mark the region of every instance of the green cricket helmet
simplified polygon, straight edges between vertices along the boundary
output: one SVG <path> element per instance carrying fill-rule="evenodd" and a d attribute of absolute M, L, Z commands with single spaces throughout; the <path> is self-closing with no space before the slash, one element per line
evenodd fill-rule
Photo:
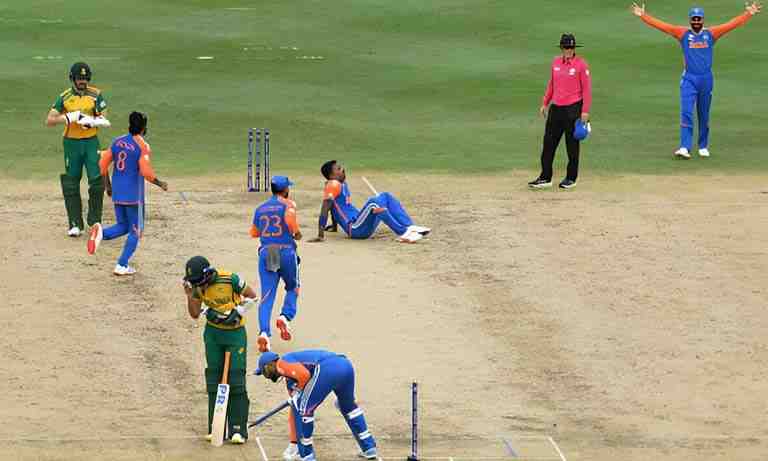
<path fill-rule="evenodd" d="M 90 68 L 87 63 L 81 62 L 76 62 L 71 67 L 69 75 L 69 79 L 73 82 L 76 80 L 83 80 L 90 81 L 92 77 L 92 73 Z"/>
<path fill-rule="evenodd" d="M 199 286 L 209 282 L 216 276 L 216 269 L 212 267 L 209 261 L 204 256 L 196 256 L 189 259 L 186 264 L 184 280 L 195 286 Z"/>

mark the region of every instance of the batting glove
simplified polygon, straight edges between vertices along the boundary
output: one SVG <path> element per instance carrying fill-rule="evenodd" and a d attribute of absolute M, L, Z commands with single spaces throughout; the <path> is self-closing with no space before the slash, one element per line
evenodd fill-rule
<path fill-rule="evenodd" d="M 80 119 L 81 115 L 80 111 L 72 111 L 74 112 L 69 112 L 65 114 L 65 118 L 66 118 L 68 124 L 76 122 Z"/>
<path fill-rule="evenodd" d="M 257 299 L 249 298 L 244 298 L 243 303 L 239 305 L 235 308 L 240 315 L 244 316 L 250 308 L 254 307 L 256 304 Z"/>
<path fill-rule="evenodd" d="M 91 128 L 96 125 L 94 124 L 96 123 L 94 118 L 90 116 L 81 114 L 79 119 L 77 121 L 78 124 L 86 128 Z"/>
<path fill-rule="evenodd" d="M 102 116 L 101 116 L 94 118 L 94 121 L 93 126 L 98 127 L 111 127 L 111 122 L 110 124 L 109 120 Z"/>

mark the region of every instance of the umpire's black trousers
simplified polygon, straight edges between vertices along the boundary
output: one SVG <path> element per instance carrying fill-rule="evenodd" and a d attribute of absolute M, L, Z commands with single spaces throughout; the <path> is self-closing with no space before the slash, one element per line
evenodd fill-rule
<path fill-rule="evenodd" d="M 552 166 L 557 148 L 564 133 L 565 135 L 568 158 L 567 173 L 566 178 L 575 182 L 578 175 L 580 145 L 579 141 L 574 138 L 573 134 L 576 120 L 580 119 L 582 108 L 582 100 L 571 105 L 563 106 L 551 105 L 547 117 L 541 160 L 542 171 L 539 178 L 551 181 L 553 174 Z"/>

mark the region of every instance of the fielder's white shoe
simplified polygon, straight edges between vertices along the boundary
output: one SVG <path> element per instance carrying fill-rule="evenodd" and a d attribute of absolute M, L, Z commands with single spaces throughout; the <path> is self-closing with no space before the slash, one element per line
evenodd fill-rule
<path fill-rule="evenodd" d="M 674 154 L 675 156 L 680 157 L 685 159 L 689 159 L 692 157 L 691 156 L 687 148 L 683 147 L 681 147 L 681 148 L 675 151 Z"/>
<path fill-rule="evenodd" d="M 79 237 L 81 233 L 81 231 L 78 226 L 74 226 L 68 230 L 67 235 L 70 237 Z"/>
<path fill-rule="evenodd" d="M 360 452 L 358 453 L 358 457 L 370 460 L 374 460 L 378 458 L 377 448 L 376 447 L 372 447 L 364 452 Z"/>
<path fill-rule="evenodd" d="M 708 148 L 702 148 L 700 149 L 699 149 L 698 153 L 700 157 L 709 157 L 710 155 Z"/>
<path fill-rule="evenodd" d="M 285 450 L 282 455 L 284 461 L 297 461 L 301 459 L 298 449 L 298 445 L 295 443 L 289 443 L 288 447 Z"/>
<path fill-rule="evenodd" d="M 428 235 L 431 231 L 431 229 L 427 227 L 415 225 L 413 225 L 408 227 L 408 230 L 418 233 L 424 236 Z"/>
<path fill-rule="evenodd" d="M 276 327 L 279 329 L 281 338 L 286 341 L 290 341 L 292 337 L 290 329 L 290 322 L 284 315 L 280 315 L 276 321 Z"/>
<path fill-rule="evenodd" d="M 118 276 L 122 276 L 133 275 L 136 273 L 136 269 L 130 266 L 122 266 L 118 264 L 117 264 L 114 269 L 113 273 Z"/>
<path fill-rule="evenodd" d="M 270 351 L 271 346 L 270 345 L 270 341 L 268 336 L 265 332 L 261 332 L 258 338 L 257 339 L 257 343 L 259 352 L 262 353 Z"/>
<path fill-rule="evenodd" d="M 417 232 L 411 230 L 407 230 L 405 233 L 398 237 L 398 241 L 402 243 L 414 243 L 422 239 L 424 237 Z"/>
<path fill-rule="evenodd" d="M 247 439 L 245 439 L 240 433 L 237 433 L 233 434 L 230 440 L 230 443 L 233 444 L 238 445 L 245 444 Z"/>
<path fill-rule="evenodd" d="M 97 223 L 92 226 L 90 233 L 89 239 L 87 245 L 87 250 L 90 255 L 95 253 L 103 237 L 103 231 L 102 227 L 100 223 Z"/>

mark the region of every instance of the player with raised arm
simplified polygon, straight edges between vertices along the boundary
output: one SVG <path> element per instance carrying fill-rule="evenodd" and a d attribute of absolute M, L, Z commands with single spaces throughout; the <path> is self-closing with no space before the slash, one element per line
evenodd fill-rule
<path fill-rule="evenodd" d="M 693 146 L 694 106 L 697 111 L 699 125 L 698 152 L 701 157 L 709 157 L 709 121 L 714 81 L 712 72 L 714 47 L 718 40 L 731 31 L 747 23 L 750 19 L 761 11 L 761 3 L 752 1 L 746 4 L 744 13 L 723 24 L 707 28 L 704 27 L 704 9 L 699 7 L 692 7 L 689 12 L 690 27 L 668 24 L 646 13 L 645 4 L 633 3 L 631 9 L 633 14 L 639 17 L 645 23 L 675 38 L 682 48 L 684 59 L 684 69 L 680 83 L 680 110 L 681 114 L 680 131 L 680 147 L 673 153 L 679 158 L 690 159 Z"/>

